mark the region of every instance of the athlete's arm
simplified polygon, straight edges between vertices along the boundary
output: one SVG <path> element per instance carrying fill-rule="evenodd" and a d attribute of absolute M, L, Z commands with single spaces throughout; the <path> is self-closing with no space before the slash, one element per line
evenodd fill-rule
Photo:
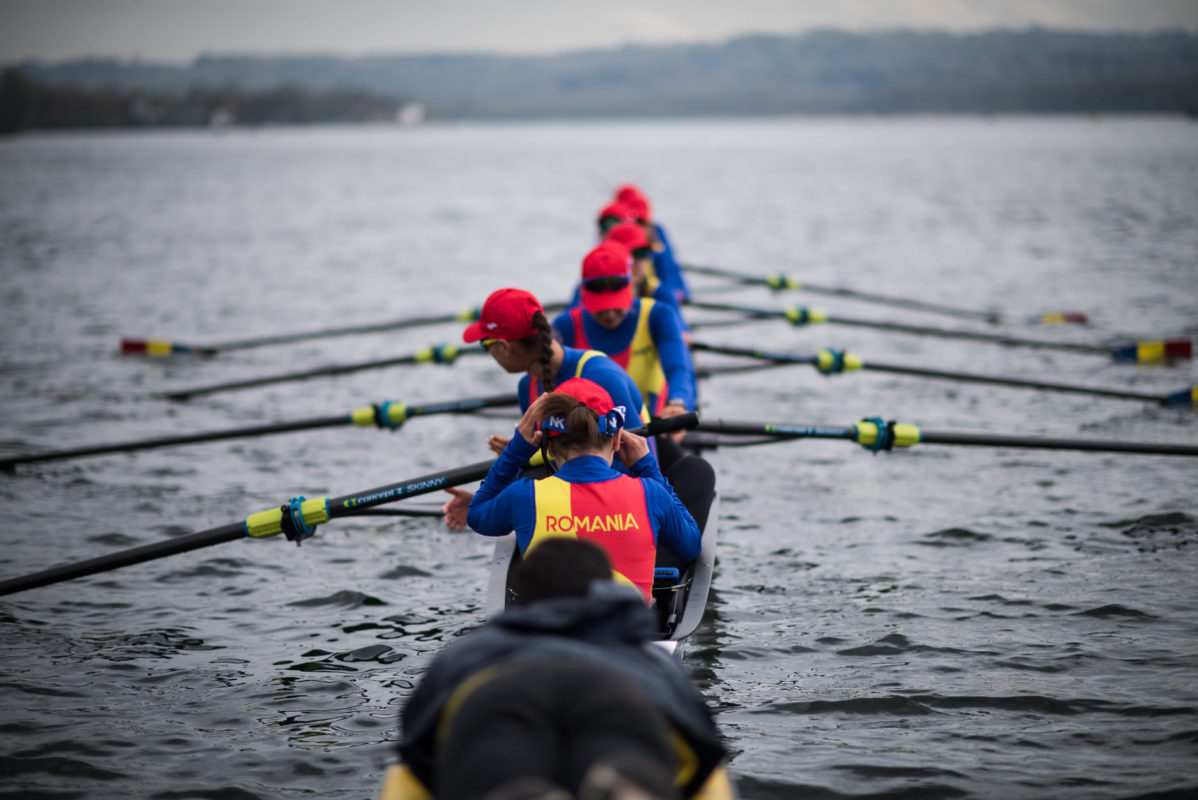
<path fill-rule="evenodd" d="M 675 399 L 683 407 L 679 413 L 694 409 L 695 402 L 695 382 L 693 362 L 684 337 L 681 320 L 674 308 L 665 304 L 655 303 L 650 313 L 649 323 L 650 331 L 659 354 L 661 364 L 669 389 L 670 405 L 675 405 Z"/>
<path fill-rule="evenodd" d="M 689 560 L 696 558 L 701 550 L 701 533 L 694 519 L 676 495 L 673 489 L 663 478 L 660 482 L 649 480 L 643 480 L 647 504 L 658 535 L 657 542 L 659 547 L 663 546 L 680 559 Z"/>
<path fill-rule="evenodd" d="M 521 471 L 532 456 L 537 453 L 537 445 L 527 441 L 521 434 L 520 429 L 516 427 L 516 434 L 510 439 L 500 455 L 491 466 L 476 494 L 470 503 L 470 508 L 472 515 L 476 504 L 488 502 L 518 479 Z M 471 520 L 470 526 L 478 531 Z"/>

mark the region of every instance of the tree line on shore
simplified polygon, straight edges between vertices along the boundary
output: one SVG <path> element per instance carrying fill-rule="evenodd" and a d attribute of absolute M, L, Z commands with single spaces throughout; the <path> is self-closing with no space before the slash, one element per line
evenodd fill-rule
<path fill-rule="evenodd" d="M 172 127 L 379 122 L 395 122 L 401 103 L 397 99 L 352 89 L 309 90 L 290 84 L 271 89 L 247 91 L 229 86 L 217 88 L 191 88 L 184 91 L 96 88 L 53 85 L 28 78 L 19 69 L 9 68 L 0 73 L 0 134 L 24 131 L 83 128 Z"/>

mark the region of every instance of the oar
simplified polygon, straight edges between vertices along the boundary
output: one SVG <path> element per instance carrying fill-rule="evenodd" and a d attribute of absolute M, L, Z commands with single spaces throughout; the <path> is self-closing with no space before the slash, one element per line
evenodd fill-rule
<path fill-rule="evenodd" d="M 252 514 L 240 521 L 195 533 L 45 570 L 27 575 L 0 581 L 0 596 L 61 582 L 243 538 L 269 538 L 281 533 L 298 544 L 313 535 L 317 526 L 334 518 L 361 514 L 366 509 L 418 495 L 479 480 L 485 477 L 494 460 L 492 459 L 406 481 L 334 498 L 319 497 L 309 500 L 301 496 L 292 499 L 289 503 Z M 693 428 L 698 422 L 697 414 L 691 413 L 656 420 L 633 431 L 648 436 L 684 428 Z"/>
<path fill-rule="evenodd" d="M 380 332 L 454 322 L 472 322 L 477 320 L 480 310 L 476 307 L 445 314 L 407 317 L 395 320 L 327 328 L 313 331 L 269 335 L 204 345 L 196 345 L 160 339 L 124 338 L 120 341 L 122 354 L 161 357 L 185 354 L 207 356 L 213 356 L 221 352 L 292 343 L 308 340 Z M 567 303 L 553 303 L 543 306 L 547 311 L 565 308 Z"/>
<path fill-rule="evenodd" d="M 454 345 L 444 344 L 423 349 L 415 353 L 392 358 L 345 364 L 324 366 L 306 370 L 214 384 L 159 393 L 157 396 L 173 400 L 184 400 L 197 396 L 319 377 L 346 374 L 359 371 L 396 366 L 431 363 L 452 365 L 459 356 L 472 354 L 479 355 L 486 352 L 477 348 L 463 349 Z"/>
<path fill-rule="evenodd" d="M 1174 359 L 1192 358 L 1193 344 L 1191 339 L 1148 340 L 1117 345 L 1098 345 L 1023 338 L 981 331 L 958 330 L 885 321 L 870 320 L 828 315 L 821 310 L 807 307 L 793 307 L 782 310 L 689 300 L 687 305 L 697 309 L 737 313 L 760 319 L 785 319 L 795 326 L 818 323 L 839 324 L 888 330 L 903 333 L 988 342 L 1004 345 L 1057 350 L 1107 356 L 1117 361 L 1132 361 L 1140 363 L 1157 363 Z"/>
<path fill-rule="evenodd" d="M 517 404 L 518 399 L 514 393 L 417 405 L 391 401 L 361 407 L 347 414 L 252 426 L 216 431 L 98 445 L 0 458 L 0 470 L 19 464 L 67 459 L 112 453 L 135 451 L 170 446 L 315 429 L 351 424 L 355 426 L 397 430 L 410 418 L 438 414 L 471 412 L 479 409 Z"/>
<path fill-rule="evenodd" d="M 840 439 L 855 442 L 872 451 L 890 450 L 896 447 L 908 447 L 918 443 L 1107 452 L 1118 452 L 1183 456 L 1198 456 L 1198 446 L 1177 444 L 1075 439 L 928 431 L 914 425 L 883 421 L 879 418 L 869 418 L 848 427 L 715 420 L 702 421 L 695 429 L 700 432 L 779 439 L 817 438 L 822 439 Z"/>
<path fill-rule="evenodd" d="M 414 505 L 394 508 L 371 508 L 349 513 L 345 516 L 368 516 L 391 517 L 442 517 L 443 513 L 441 505 L 424 507 Z"/>
<path fill-rule="evenodd" d="M 121 352 L 130 355 L 167 356 L 184 354 L 212 356 L 221 352 L 297 342 L 313 339 L 372 333 L 454 322 L 473 322 L 479 318 L 480 308 L 476 307 L 445 314 L 407 317 L 395 320 L 327 328 L 313 331 L 269 335 L 204 345 L 196 345 L 159 339 L 123 338 L 121 342 Z M 552 303 L 544 305 L 545 311 L 565 309 L 567 303 Z"/>
<path fill-rule="evenodd" d="M 996 324 L 1007 321 L 1000 312 L 959 308 L 917 299 L 899 298 L 846 288 L 822 286 L 798 280 L 784 274 L 754 275 L 723 268 L 685 264 L 682 269 L 699 274 L 728 278 L 745 285 L 756 285 L 765 286 L 775 291 L 798 290 L 860 300 L 963 318 L 977 319 Z M 1049 312 L 1029 317 L 1027 321 L 1045 324 L 1084 324 L 1088 321 L 1085 313 L 1073 311 L 1061 312 Z"/>
<path fill-rule="evenodd" d="M 1006 386 L 1091 395 L 1102 397 L 1150 402 L 1169 407 L 1198 406 L 1198 387 L 1192 387 L 1164 395 L 1013 378 L 889 364 L 863 360 L 857 355 L 840 350 L 824 349 L 813 355 L 794 354 L 761 349 L 722 346 L 692 341 L 690 349 L 730 355 L 750 357 L 776 363 L 809 364 L 826 376 L 861 369 L 924 377 L 929 377 Z"/>

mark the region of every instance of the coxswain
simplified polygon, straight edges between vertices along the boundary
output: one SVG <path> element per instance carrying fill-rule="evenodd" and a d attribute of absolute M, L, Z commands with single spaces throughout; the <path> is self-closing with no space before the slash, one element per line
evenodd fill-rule
<path fill-rule="evenodd" d="M 402 709 L 399 763 L 390 767 L 379 800 L 516 798 L 616 797 L 646 800 L 700 796 L 713 800 L 733 797 L 724 762 L 726 752 L 705 701 L 679 662 L 653 646 L 654 620 L 636 593 L 607 579 L 612 567 L 601 548 L 582 540 L 553 538 L 534 548 L 515 570 L 516 605 L 448 645 L 432 662 Z"/>
<path fill-rule="evenodd" d="M 688 562 L 699 556 L 702 531 L 662 473 L 646 439 L 625 429 L 626 409 L 615 405 L 609 394 L 599 385 L 585 378 L 570 378 L 531 404 L 478 490 L 468 501 L 466 521 L 471 529 L 486 536 L 502 536 L 515 531 L 517 548 L 524 554 L 552 537 L 584 538 L 602 546 L 613 564 L 613 578 L 635 587 L 649 604 L 659 544 L 677 561 Z M 540 450 L 556 467 L 554 474 L 536 480 L 521 476 L 522 469 Z M 446 516 L 458 512 L 469 493 L 457 490 Z M 629 474 L 622 474 L 611 467 L 618 458 Z"/>

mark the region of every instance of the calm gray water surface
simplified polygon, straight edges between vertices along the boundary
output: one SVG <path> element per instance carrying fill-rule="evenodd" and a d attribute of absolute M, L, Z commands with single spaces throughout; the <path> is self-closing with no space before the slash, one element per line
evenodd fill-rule
<path fill-rule="evenodd" d="M 0 455 L 337 414 L 384 399 L 424 402 L 508 391 L 515 383 L 486 359 L 366 372 L 169 403 L 156 391 L 395 355 L 459 337 L 459 324 L 242 351 L 208 359 L 145 360 L 117 355 L 121 336 L 155 336 L 199 343 L 460 310 L 503 285 L 524 286 L 549 301 L 566 298 L 592 234 L 592 217 L 618 182 L 644 186 L 684 260 L 1008 313 L 1014 334 L 1082 342 L 1198 333 L 1198 127 L 1179 119 L 914 119 L 422 127 L 34 136 L 0 141 Z M 1198 789 L 1198 468 L 1191 458 L 924 445 L 875 456 L 844 441 L 798 441 L 715 453 L 723 496 L 718 573 L 707 619 L 685 656 L 733 750 L 732 770 L 744 798 L 1082 798 L 1191 797 Z M 442 644 L 482 620 L 490 542 L 425 519 L 336 519 L 299 549 L 281 540 L 237 542 L 6 598 L 0 604 L 0 797 L 370 798 L 376 791 L 404 697 Z M 486 434 L 507 431 L 515 419 L 419 418 L 395 434 L 348 427 L 20 467 L 0 478 L 5 513 L 0 573 L 7 577 L 233 522 L 296 496 L 341 495 L 484 459 Z M 829 378 L 801 366 L 705 381 L 705 416 L 841 426 L 875 415 L 936 429 L 1198 444 L 1194 413 L 1137 402 L 863 372 Z M 829 324 L 799 329 L 768 321 L 699 331 L 706 341 L 810 351 L 840 346 L 879 361 L 1163 393 L 1196 383 L 1192 364 L 1136 368 L 1093 355 L 1002 347 Z M 759 305 L 812 304 L 838 315 L 979 329 L 980 324 L 797 292 L 780 296 L 693 277 L 698 296 Z M 1024 315 L 1063 308 L 1088 312 L 1089 328 L 1027 327 Z"/>

